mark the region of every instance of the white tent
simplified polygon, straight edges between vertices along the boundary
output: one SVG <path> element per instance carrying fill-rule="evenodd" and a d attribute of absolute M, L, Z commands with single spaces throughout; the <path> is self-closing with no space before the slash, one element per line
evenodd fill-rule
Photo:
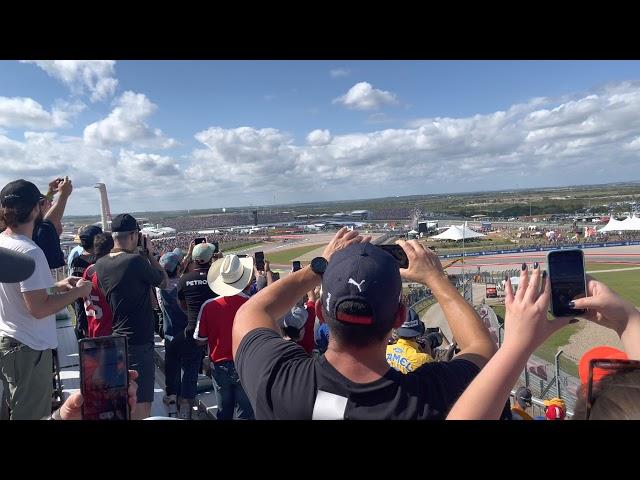
<path fill-rule="evenodd" d="M 458 241 L 464 239 L 469 239 L 478 238 L 486 236 L 486 235 L 476 232 L 468 228 L 465 223 L 465 225 L 459 225 L 461 226 L 454 225 L 450 226 L 447 230 L 437 235 L 429 237 L 433 239 L 444 240 L 451 240 Z"/>
<path fill-rule="evenodd" d="M 600 232 L 633 231 L 640 231 L 640 219 L 634 215 L 621 221 L 614 219 L 616 218 L 611 217 L 608 223 L 604 227 L 599 230 Z"/>

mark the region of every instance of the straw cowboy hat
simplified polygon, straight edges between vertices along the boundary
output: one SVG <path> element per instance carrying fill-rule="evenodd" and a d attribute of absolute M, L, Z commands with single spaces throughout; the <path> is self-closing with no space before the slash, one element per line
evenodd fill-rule
<path fill-rule="evenodd" d="M 253 275 L 253 257 L 241 257 L 231 254 L 215 261 L 211 266 L 208 272 L 207 281 L 211 290 L 223 297 L 236 295 L 245 289 L 249 284 Z"/>

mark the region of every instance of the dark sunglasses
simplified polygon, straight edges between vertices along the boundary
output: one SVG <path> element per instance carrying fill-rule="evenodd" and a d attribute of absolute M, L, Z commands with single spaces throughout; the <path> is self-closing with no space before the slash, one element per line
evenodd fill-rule
<path fill-rule="evenodd" d="M 593 373 L 595 368 L 606 370 L 615 373 L 627 372 L 633 370 L 640 369 L 640 361 L 633 360 L 613 359 L 592 359 L 589 363 L 589 369 L 587 391 L 587 398 L 585 420 L 589 420 L 595 398 L 593 396 Z"/>

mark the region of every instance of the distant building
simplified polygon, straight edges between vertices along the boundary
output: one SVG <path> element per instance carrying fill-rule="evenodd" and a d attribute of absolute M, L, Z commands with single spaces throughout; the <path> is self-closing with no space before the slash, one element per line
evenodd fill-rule
<path fill-rule="evenodd" d="M 367 210 L 355 210 L 349 213 L 349 217 L 357 218 L 361 220 L 368 220 L 371 213 Z"/>

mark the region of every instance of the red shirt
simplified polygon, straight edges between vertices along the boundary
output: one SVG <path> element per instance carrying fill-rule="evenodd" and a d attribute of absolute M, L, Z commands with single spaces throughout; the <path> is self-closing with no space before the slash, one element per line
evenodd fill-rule
<path fill-rule="evenodd" d="M 316 317 L 315 310 L 315 302 L 308 301 L 305 306 L 308 313 L 308 318 L 304 328 L 305 330 L 304 337 L 300 341 L 296 342 L 298 345 L 302 346 L 305 351 L 310 355 L 315 347 L 314 335 L 315 317 Z"/>
<path fill-rule="evenodd" d="M 241 293 L 240 294 L 228 297 L 220 297 L 208 300 L 203 303 L 198 314 L 196 328 L 194 334 L 194 339 L 203 341 L 207 339 L 209 347 L 211 361 L 215 363 L 226 361 L 233 361 L 232 352 L 232 328 L 236 313 L 239 309 L 249 298 L 249 297 Z"/>
<path fill-rule="evenodd" d="M 88 338 L 93 338 L 103 336 L 108 336 L 112 334 L 112 312 L 110 306 L 99 287 L 97 275 L 93 264 L 85 270 L 82 278 L 91 280 L 92 286 L 90 297 L 84 299 L 85 312 L 87 316 L 88 328 Z"/>

